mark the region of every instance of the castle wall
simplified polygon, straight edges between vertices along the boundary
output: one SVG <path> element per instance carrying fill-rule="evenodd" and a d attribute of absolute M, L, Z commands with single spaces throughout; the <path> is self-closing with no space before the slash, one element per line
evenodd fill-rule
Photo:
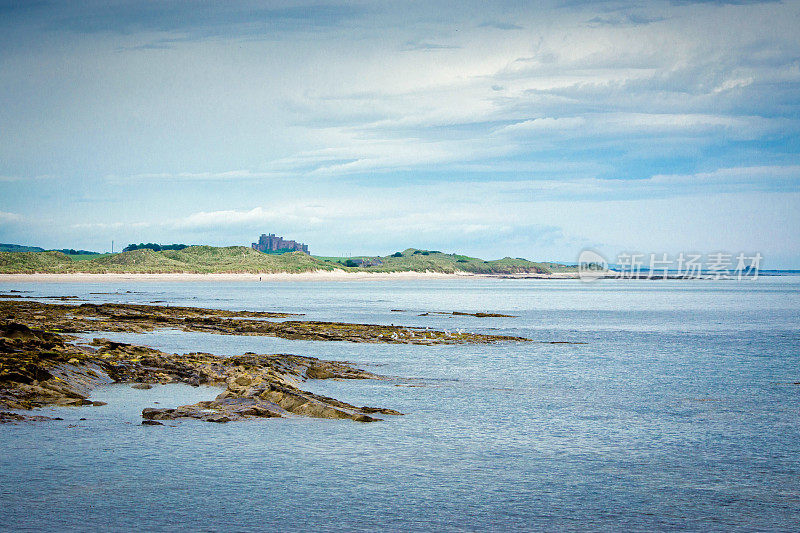
<path fill-rule="evenodd" d="M 309 254 L 308 245 L 292 240 L 287 240 L 274 234 L 262 234 L 257 243 L 252 243 L 252 248 L 261 252 L 274 251 L 285 249 L 296 251 L 302 251 Z"/>

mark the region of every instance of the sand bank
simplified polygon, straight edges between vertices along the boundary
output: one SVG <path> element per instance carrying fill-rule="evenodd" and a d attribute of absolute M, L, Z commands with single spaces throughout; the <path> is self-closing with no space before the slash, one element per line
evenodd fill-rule
<path fill-rule="evenodd" d="M 298 273 L 219 273 L 209 274 L 187 273 L 164 273 L 154 274 L 132 273 L 46 273 L 24 274 L 0 274 L 0 282 L 87 282 L 91 283 L 114 282 L 250 282 L 254 281 L 273 282 L 298 281 L 388 281 L 442 279 L 461 279 L 481 276 L 468 273 L 449 274 L 434 272 L 395 272 L 389 273 L 349 272 L 336 270 L 332 271 L 318 271 Z"/>

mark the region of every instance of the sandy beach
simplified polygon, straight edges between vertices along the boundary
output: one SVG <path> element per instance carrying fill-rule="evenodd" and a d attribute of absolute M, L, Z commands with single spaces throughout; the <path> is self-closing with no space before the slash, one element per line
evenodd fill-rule
<path fill-rule="evenodd" d="M 319 271 L 296 273 L 215 273 L 211 274 L 191 273 L 158 273 L 154 274 L 134 273 L 55 273 L 13 274 L 0 274 L 0 282 L 86 282 L 90 283 L 131 281 L 136 282 L 247 282 L 258 281 L 268 282 L 325 281 L 389 281 L 439 279 L 460 279 L 486 276 L 464 273 L 455 274 L 432 272 L 398 272 L 386 273 L 348 272 L 340 270 L 328 271 Z"/>
<path fill-rule="evenodd" d="M 22 274 L 0 274 L 0 282 L 53 282 L 57 283 L 72 282 L 84 282 L 91 283 L 131 281 L 136 282 L 250 282 L 254 281 L 273 282 L 290 282 L 307 281 L 311 282 L 354 281 L 390 281 L 448 279 L 484 279 L 488 278 L 525 279 L 570 279 L 577 278 L 577 273 L 571 272 L 547 274 L 524 273 L 518 274 L 477 274 L 465 272 L 452 273 L 407 271 L 401 272 L 348 272 L 341 270 L 326 271 L 320 270 L 311 272 L 295 273 L 44 273 Z"/>

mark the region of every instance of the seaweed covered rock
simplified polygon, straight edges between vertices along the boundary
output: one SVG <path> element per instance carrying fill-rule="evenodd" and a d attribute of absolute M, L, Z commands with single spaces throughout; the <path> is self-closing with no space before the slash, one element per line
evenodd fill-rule
<path fill-rule="evenodd" d="M 296 415 L 321 418 L 346 419 L 364 422 L 378 420 L 370 414 L 401 414 L 389 409 L 359 407 L 304 391 L 297 387 L 298 383 L 307 379 L 381 379 L 381 377 L 339 361 L 323 361 L 316 358 L 285 354 L 268 355 L 251 353 L 230 357 L 223 357 L 205 353 L 169 354 L 152 348 L 98 338 L 90 346 L 67 343 L 63 335 L 12 322 L 0 323 L 0 407 L 11 409 L 29 409 L 46 405 L 104 405 L 87 399 L 91 388 L 104 383 L 132 383 L 134 388 L 146 390 L 156 383 L 184 383 L 192 385 L 223 385 L 226 389 L 214 399 L 176 408 L 146 409 L 142 412 L 143 419 L 152 421 L 191 418 L 220 423 L 249 418 L 283 417 Z M 16 420 L 17 415 L 11 414 L 6 419 Z"/>

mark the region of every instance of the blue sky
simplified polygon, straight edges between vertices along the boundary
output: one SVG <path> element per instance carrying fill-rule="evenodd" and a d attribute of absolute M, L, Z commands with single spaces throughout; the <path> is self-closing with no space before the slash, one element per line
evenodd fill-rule
<path fill-rule="evenodd" d="M 582 248 L 593 247 L 612 257 L 619 252 L 761 252 L 770 267 L 800 266 L 800 2 L 649 1 L 639 2 L 237 2 L 0 2 L 0 242 L 100 250 L 141 241 L 247 245 L 265 231 L 306 242 L 318 254 L 384 254 L 410 246 L 468 253 L 484 257 L 521 256 L 534 259 L 574 261 Z"/>

